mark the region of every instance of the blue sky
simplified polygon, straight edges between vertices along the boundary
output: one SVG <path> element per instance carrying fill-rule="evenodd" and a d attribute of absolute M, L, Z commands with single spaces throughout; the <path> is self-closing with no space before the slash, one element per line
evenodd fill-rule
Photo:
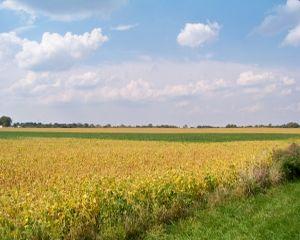
<path fill-rule="evenodd" d="M 74 1 L 0 0 L 0 99 L 0 113 L 12 116 L 15 121 L 78 122 L 141 124 L 150 122 L 156 124 L 168 123 L 181 125 L 186 124 L 194 125 L 201 124 L 223 125 L 229 122 L 240 124 L 269 123 L 281 123 L 289 121 L 299 121 L 300 113 L 300 36 L 300 0 L 245 1 L 231 0 L 224 2 L 219 1 L 173 0 L 158 1 L 134 0 L 104 0 Z"/>

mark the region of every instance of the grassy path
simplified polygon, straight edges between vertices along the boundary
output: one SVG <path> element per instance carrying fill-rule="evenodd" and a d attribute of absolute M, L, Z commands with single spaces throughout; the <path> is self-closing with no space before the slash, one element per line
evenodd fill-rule
<path fill-rule="evenodd" d="M 292 183 L 269 190 L 267 194 L 263 194 L 240 201 L 227 202 L 220 206 L 213 208 L 204 210 L 200 210 L 192 217 L 178 222 L 168 226 L 164 229 L 154 231 L 145 238 L 148 240 L 161 239 L 168 240 L 188 240 L 211 239 L 267 239 L 272 240 L 278 239 L 293 240 L 300 239 L 300 182 Z"/>

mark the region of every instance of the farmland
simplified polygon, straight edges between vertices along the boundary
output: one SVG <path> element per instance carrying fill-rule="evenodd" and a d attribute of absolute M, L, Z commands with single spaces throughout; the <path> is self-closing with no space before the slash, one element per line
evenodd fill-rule
<path fill-rule="evenodd" d="M 131 129 L 127 132 L 97 129 L 79 130 L 68 130 L 62 129 L 44 130 L 2 129 L 0 135 L 0 239 L 131 239 L 140 235 L 154 225 L 164 223 L 182 216 L 196 205 L 207 202 L 211 193 L 217 189 L 232 192 L 237 196 L 251 193 L 265 184 L 275 185 L 280 179 L 280 174 L 272 161 L 271 153 L 273 149 L 284 148 L 293 142 L 300 142 L 299 132 L 279 130 L 245 130 L 229 132 L 225 130 L 218 132 L 191 130 L 177 130 L 153 129 L 153 133 L 148 129 L 144 131 Z"/>
<path fill-rule="evenodd" d="M 205 129 L 201 130 L 195 129 L 137 129 L 136 128 L 130 129 L 120 129 L 116 128 L 108 129 L 102 129 L 27 129 L 22 129 L 21 131 L 18 129 L 7 130 L 7 129 L 0 131 L 0 139 L 9 139 L 29 137 L 34 138 L 38 137 L 41 138 L 74 138 L 93 139 L 116 140 L 150 141 L 184 142 L 221 142 L 244 141 L 256 141 L 279 140 L 297 139 L 300 138 L 300 131 L 287 129 L 237 129 L 233 130 L 223 129 Z"/>

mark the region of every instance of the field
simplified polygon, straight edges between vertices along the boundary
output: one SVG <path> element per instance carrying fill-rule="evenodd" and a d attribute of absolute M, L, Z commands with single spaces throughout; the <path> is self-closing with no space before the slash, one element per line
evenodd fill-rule
<path fill-rule="evenodd" d="M 21 131 L 18 129 L 7 129 L 0 131 L 0 139 L 11 139 L 28 137 L 37 138 L 35 137 L 44 138 L 73 138 L 94 139 L 117 140 L 149 141 L 185 142 L 221 142 L 244 141 L 258 141 L 277 140 L 300 139 L 300 131 L 298 130 L 291 131 L 291 129 L 234 129 L 230 130 L 226 129 L 161 129 L 142 129 L 134 128 L 122 129 L 116 128 L 108 129 L 102 128 L 104 129 L 22 129 Z"/>
<path fill-rule="evenodd" d="M 103 129 L 72 130 L 60 129 L 43 130 L 29 129 L 1 129 L 0 137 L 0 239 L 130 239 L 138 237 L 153 226 L 170 221 L 184 215 L 197 204 L 206 202 L 210 194 L 217 189 L 225 189 L 241 196 L 254 191 L 268 180 L 268 184 L 275 184 L 280 176 L 272 161 L 271 154 L 273 149 L 283 148 L 292 142 L 300 142 L 300 132 L 282 129 L 243 129 L 230 132 L 226 129 L 208 130 L 185 130 L 178 129 L 173 132 L 169 129 L 141 129 L 126 131 Z"/>

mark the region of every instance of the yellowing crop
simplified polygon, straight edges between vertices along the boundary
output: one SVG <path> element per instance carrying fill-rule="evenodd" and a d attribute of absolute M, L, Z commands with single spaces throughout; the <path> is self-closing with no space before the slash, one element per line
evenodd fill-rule
<path fill-rule="evenodd" d="M 286 146 L 288 142 L 276 141 L 214 143 L 187 143 L 120 141 L 113 140 L 59 139 L 36 139 L 27 139 L 0 140 L 0 239 L 61 239 L 104 238 L 118 239 L 127 238 L 156 221 L 165 221 L 200 199 L 215 186 L 234 186 L 238 184 L 240 173 L 256 165 L 270 165 L 269 155 L 273 148 Z"/>

